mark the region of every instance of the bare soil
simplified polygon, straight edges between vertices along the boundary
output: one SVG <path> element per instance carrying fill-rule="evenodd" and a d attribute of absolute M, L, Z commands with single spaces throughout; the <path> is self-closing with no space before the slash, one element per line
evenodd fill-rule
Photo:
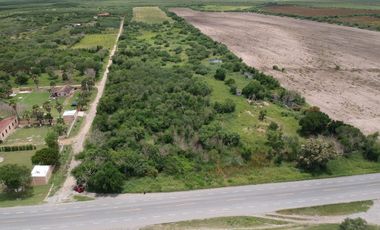
<path fill-rule="evenodd" d="M 176 8 L 170 10 L 184 18 L 207 35 L 217 41 L 224 43 L 233 52 L 244 60 L 247 64 L 276 77 L 281 83 L 286 88 L 298 91 L 307 99 L 308 103 L 320 107 L 322 111 L 328 113 L 332 118 L 342 120 L 359 128 L 367 134 L 380 130 L 380 33 L 354 28 L 283 17 L 264 15 L 252 13 L 239 13 L 233 12 L 227 13 L 199 12 L 183 8 Z M 273 64 L 286 69 L 284 73 L 272 70 Z"/>

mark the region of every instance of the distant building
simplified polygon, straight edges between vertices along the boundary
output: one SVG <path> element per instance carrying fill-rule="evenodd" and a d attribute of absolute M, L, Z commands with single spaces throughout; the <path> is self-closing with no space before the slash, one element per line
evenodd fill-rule
<path fill-rule="evenodd" d="M 17 128 L 18 124 L 18 120 L 16 116 L 12 116 L 4 119 L 0 121 L 0 142 L 5 141 L 6 138 Z"/>
<path fill-rule="evenodd" d="M 53 168 L 55 167 L 48 165 L 35 165 L 32 170 L 31 174 L 32 178 L 32 185 L 34 186 L 45 185 L 48 183 L 53 171 Z"/>
<path fill-rule="evenodd" d="M 64 111 L 63 116 L 63 117 L 65 124 L 71 124 L 75 119 L 78 113 L 77 110 L 66 110 L 68 111 Z"/>
<path fill-rule="evenodd" d="M 99 17 L 107 17 L 111 15 L 109 12 L 103 12 L 96 15 Z"/>
<path fill-rule="evenodd" d="M 220 59 L 209 59 L 209 63 L 214 64 L 218 64 L 224 62 Z"/>
<path fill-rule="evenodd" d="M 71 86 L 70 85 L 66 85 L 62 87 L 55 87 L 51 89 L 50 94 L 51 97 L 65 97 L 69 96 L 73 94 L 75 89 Z"/>

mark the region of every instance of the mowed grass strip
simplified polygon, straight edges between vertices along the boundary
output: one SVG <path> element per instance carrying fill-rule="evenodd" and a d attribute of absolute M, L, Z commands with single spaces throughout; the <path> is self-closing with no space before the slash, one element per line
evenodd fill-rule
<path fill-rule="evenodd" d="M 83 39 L 79 40 L 81 41 L 72 47 L 75 49 L 84 49 L 93 48 L 98 46 L 102 46 L 103 48 L 110 49 L 112 48 L 115 42 L 117 34 L 116 33 L 113 33 L 109 34 L 91 34 L 85 35 Z"/>
<path fill-rule="evenodd" d="M 157 23 L 161 23 L 165 21 L 171 21 L 171 19 L 158 7 L 137 7 L 133 8 L 133 20 L 137 22 L 142 22 L 152 24 Z"/>
<path fill-rule="evenodd" d="M 360 201 L 347 203 L 343 203 L 327 205 L 317 206 L 302 208 L 291 209 L 281 210 L 276 213 L 287 215 L 293 215 L 316 216 L 331 216 L 346 215 L 360 212 L 364 212 L 368 211 L 371 206 L 373 205 L 373 201 L 372 200 L 369 200 L 365 201 Z"/>
<path fill-rule="evenodd" d="M 223 217 L 206 219 L 186 221 L 173 223 L 163 224 L 150 226 L 143 228 L 144 230 L 173 229 L 221 229 L 242 228 L 248 228 L 250 229 L 260 227 L 281 227 L 282 225 L 287 226 L 288 222 L 256 217 L 246 216 L 238 216 L 236 217 Z"/>

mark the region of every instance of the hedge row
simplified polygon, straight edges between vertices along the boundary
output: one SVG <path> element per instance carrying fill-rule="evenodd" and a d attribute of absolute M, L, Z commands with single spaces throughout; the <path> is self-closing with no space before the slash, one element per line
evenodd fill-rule
<path fill-rule="evenodd" d="M 4 146 L 0 147 L 0 151 L 7 152 L 18 151 L 22 151 L 35 150 L 37 146 L 29 144 L 31 145 L 10 146 Z"/>

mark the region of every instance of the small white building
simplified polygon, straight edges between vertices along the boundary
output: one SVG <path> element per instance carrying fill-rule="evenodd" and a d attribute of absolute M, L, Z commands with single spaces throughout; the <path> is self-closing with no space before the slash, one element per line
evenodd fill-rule
<path fill-rule="evenodd" d="M 78 111 L 76 110 L 66 110 L 68 111 L 64 111 L 63 116 L 63 117 L 65 124 L 71 124 L 75 119 L 78 113 Z"/>
<path fill-rule="evenodd" d="M 32 179 L 32 185 L 35 186 L 41 185 L 45 185 L 48 183 L 53 171 L 53 168 L 55 167 L 48 165 L 35 165 L 31 173 Z"/>

